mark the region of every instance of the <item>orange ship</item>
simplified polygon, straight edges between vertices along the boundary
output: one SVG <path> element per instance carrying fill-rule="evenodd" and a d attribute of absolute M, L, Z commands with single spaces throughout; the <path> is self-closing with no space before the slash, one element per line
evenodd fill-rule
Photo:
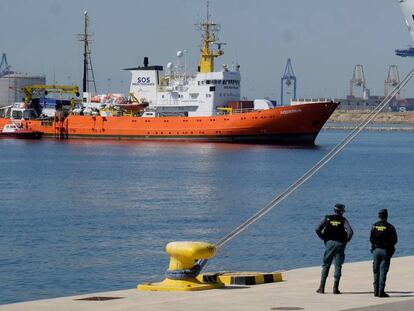
<path fill-rule="evenodd" d="M 276 144 L 280 143 L 289 144 L 314 144 L 315 139 L 325 122 L 339 104 L 332 102 L 322 101 L 315 103 L 309 103 L 257 111 L 206 117 L 168 117 L 92 116 L 69 115 L 62 121 L 55 120 L 51 122 L 33 119 L 20 121 L 24 128 L 29 130 L 43 132 L 45 136 L 64 138 L 92 138 L 132 139 L 189 140 L 228 142 L 267 143 Z M 0 118 L 0 127 L 2 128 L 9 123 L 10 119 Z"/>
<path fill-rule="evenodd" d="M 317 135 L 326 121 L 339 104 L 329 100 L 307 101 L 292 101 L 288 106 L 275 106 L 274 102 L 263 99 L 247 101 L 240 101 L 240 85 L 241 79 L 238 65 L 232 71 L 224 64 L 221 71 L 214 71 L 214 59 L 222 55 L 221 43 L 217 43 L 218 25 L 213 23 L 208 16 L 206 21 L 202 22 L 199 27 L 203 30 L 201 54 L 198 73 L 190 75 L 182 64 L 183 52 L 177 52 L 177 64 L 169 63 L 165 72 L 162 66 L 149 66 L 148 58 L 144 58 L 144 67 L 128 68 L 132 75 L 130 90 L 130 101 L 98 102 L 90 100 L 90 95 L 86 88 L 87 77 L 84 72 L 83 94 L 84 102 L 73 105 L 66 111 L 58 108 L 55 114 L 49 118 L 37 119 L 39 112 L 31 106 L 24 108 L 10 108 L 0 119 L 0 129 L 12 120 L 21 124 L 27 130 L 44 132 L 44 136 L 52 136 L 62 138 L 87 138 L 136 139 L 230 142 L 282 144 L 314 144 Z M 90 54 L 87 49 L 87 16 L 85 13 L 85 73 L 88 67 L 86 56 Z M 218 45 L 217 49 L 210 48 L 213 43 Z"/>

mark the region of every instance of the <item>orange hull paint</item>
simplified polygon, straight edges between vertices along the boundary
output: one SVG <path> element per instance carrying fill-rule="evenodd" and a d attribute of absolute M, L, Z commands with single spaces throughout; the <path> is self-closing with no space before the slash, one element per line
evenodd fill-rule
<path fill-rule="evenodd" d="M 44 132 L 45 136 L 53 136 L 69 138 L 79 138 L 84 137 L 122 139 L 157 139 L 180 140 L 222 141 L 231 142 L 313 144 L 317 135 L 324 124 L 339 104 L 331 102 L 317 102 L 317 103 L 280 107 L 266 110 L 244 113 L 205 117 L 157 117 L 153 118 L 122 116 L 110 116 L 112 117 L 70 115 L 62 122 L 55 122 L 47 124 L 39 120 L 22 121 L 25 129 Z M 0 119 L 0 127 L 11 121 L 7 119 Z"/>

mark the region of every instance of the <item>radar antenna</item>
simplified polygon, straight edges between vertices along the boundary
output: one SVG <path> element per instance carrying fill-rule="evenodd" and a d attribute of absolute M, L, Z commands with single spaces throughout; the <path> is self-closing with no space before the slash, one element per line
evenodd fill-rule
<path fill-rule="evenodd" d="M 209 1 L 207 0 L 207 13 L 206 20 L 197 25 L 199 30 L 202 31 L 202 44 L 200 60 L 199 67 L 199 71 L 203 73 L 212 72 L 214 71 L 214 58 L 219 57 L 225 53 L 221 50 L 221 46 L 225 43 L 219 43 L 218 34 L 220 29 L 220 25 L 212 22 L 209 10 Z M 217 50 L 210 49 L 210 44 L 217 44 L 218 48 Z"/>
<path fill-rule="evenodd" d="M 207 5 L 207 19 L 205 20 L 210 21 L 211 16 L 209 10 L 210 2 L 211 1 L 207 0 L 206 7 Z"/>

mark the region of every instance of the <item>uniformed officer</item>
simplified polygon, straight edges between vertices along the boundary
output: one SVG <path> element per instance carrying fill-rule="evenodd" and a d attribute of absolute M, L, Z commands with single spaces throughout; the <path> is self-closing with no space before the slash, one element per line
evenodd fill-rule
<path fill-rule="evenodd" d="M 333 292 L 335 294 L 340 294 L 339 287 L 342 265 L 344 262 L 346 244 L 352 239 L 353 231 L 348 221 L 343 215 L 345 211 L 345 205 L 339 203 L 335 205 L 334 210 L 335 214 L 325 216 L 315 230 L 317 235 L 324 241 L 326 250 L 323 257 L 323 261 L 320 284 L 317 293 L 323 294 L 325 291 L 325 285 L 329 272 L 330 267 L 333 260 L 335 268 Z"/>
<path fill-rule="evenodd" d="M 391 257 L 392 257 L 395 251 L 395 245 L 398 241 L 397 233 L 393 225 L 387 222 L 388 217 L 388 213 L 387 209 L 381 209 L 378 214 L 379 221 L 373 224 L 371 229 L 370 240 L 372 246 L 371 250 L 373 258 L 374 292 L 374 296 L 379 297 L 390 297 L 385 291 L 386 276 L 390 266 Z"/>

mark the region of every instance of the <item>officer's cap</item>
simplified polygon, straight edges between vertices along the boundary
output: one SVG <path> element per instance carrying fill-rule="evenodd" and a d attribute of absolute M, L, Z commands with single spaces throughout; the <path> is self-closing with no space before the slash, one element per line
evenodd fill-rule
<path fill-rule="evenodd" d="M 384 219 L 388 218 L 388 210 L 386 209 L 381 209 L 378 213 L 378 215 L 380 219 Z"/>
<path fill-rule="evenodd" d="M 336 203 L 338 204 L 335 204 L 335 206 L 334 210 L 337 211 L 341 212 L 345 212 L 345 205 L 340 203 Z"/>

